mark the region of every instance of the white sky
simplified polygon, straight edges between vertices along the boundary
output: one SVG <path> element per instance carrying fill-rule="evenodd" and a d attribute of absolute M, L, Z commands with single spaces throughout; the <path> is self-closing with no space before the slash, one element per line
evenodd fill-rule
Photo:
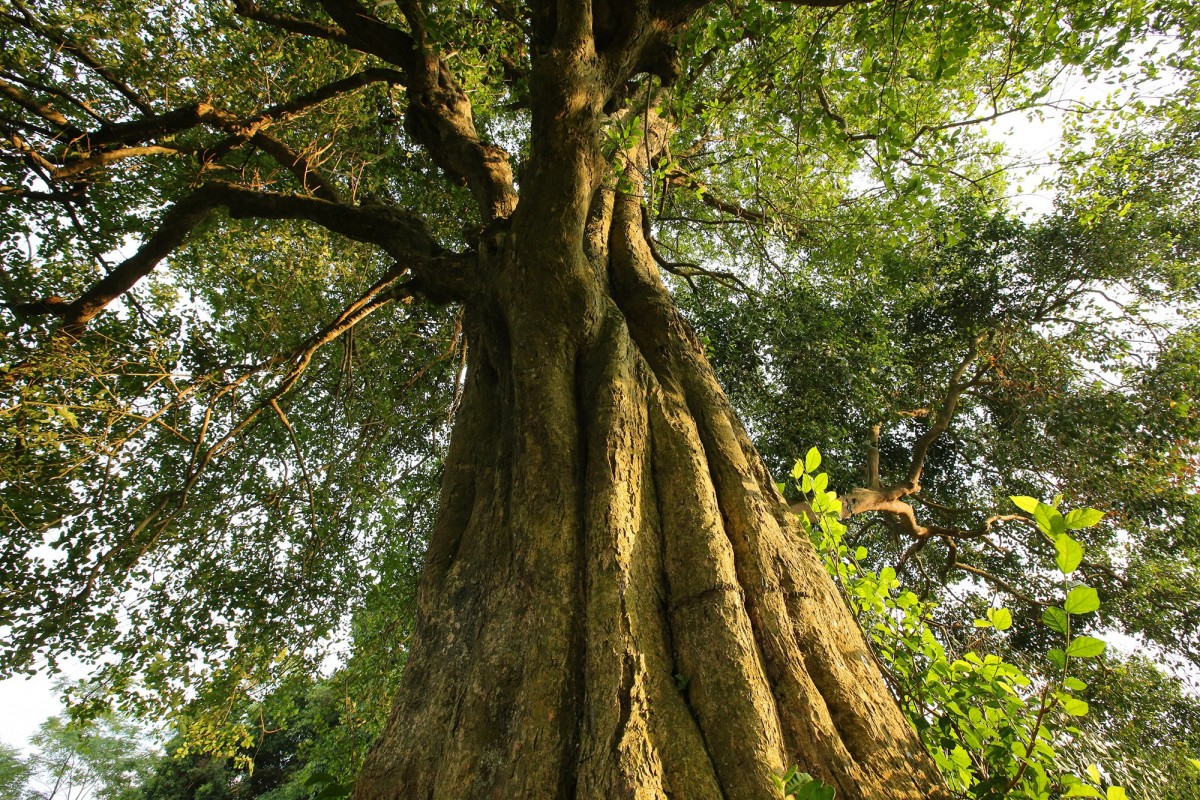
<path fill-rule="evenodd" d="M 53 679 L 44 673 L 28 678 L 16 677 L 0 682 L 0 741 L 19 747 L 28 753 L 29 747 L 28 740 L 44 720 L 62 710 L 57 691 L 53 688 Z"/>

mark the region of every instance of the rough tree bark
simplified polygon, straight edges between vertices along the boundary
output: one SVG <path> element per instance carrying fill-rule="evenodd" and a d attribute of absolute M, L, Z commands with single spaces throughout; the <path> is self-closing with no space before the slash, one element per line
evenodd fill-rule
<path fill-rule="evenodd" d="M 911 728 L 889 695 L 855 622 L 796 525 L 714 378 L 702 348 L 670 300 L 645 237 L 639 197 L 618 190 L 599 148 L 599 121 L 610 92 L 585 3 L 555 21 L 554 45 L 535 61 L 532 78 L 533 148 L 516 212 L 494 220 L 481 240 L 478 272 L 464 304 L 471 365 L 445 468 L 440 508 L 419 592 L 418 621 L 395 709 L 357 784 L 355 798 L 663 798 L 755 800 L 777 796 L 771 777 L 794 764 L 835 787 L 841 799 L 939 797 L 940 781 Z"/>

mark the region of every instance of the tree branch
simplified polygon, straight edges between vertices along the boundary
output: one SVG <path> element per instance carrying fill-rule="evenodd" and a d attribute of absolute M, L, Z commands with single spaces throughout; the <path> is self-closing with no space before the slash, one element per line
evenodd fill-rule
<path fill-rule="evenodd" d="M 399 208 L 382 204 L 352 206 L 312 197 L 259 192 L 229 184 L 212 181 L 171 207 L 153 235 L 131 256 L 69 304 L 57 297 L 30 303 L 8 304 L 14 312 L 26 315 L 44 313 L 62 317 L 62 332 L 76 339 L 95 316 L 154 269 L 161 260 L 178 248 L 192 231 L 217 208 L 225 207 L 233 218 L 300 219 L 310 221 L 353 240 L 377 245 L 393 258 L 412 267 L 421 291 L 454 299 L 469 291 L 468 258 L 455 256 L 439 246 L 416 215 Z"/>
<path fill-rule="evenodd" d="M 413 35 L 385 23 L 356 0 L 318 0 L 337 27 L 324 26 L 264 11 L 250 0 L 236 0 L 238 13 L 284 30 L 334 40 L 365 53 L 374 55 L 402 69 L 409 104 L 406 114 L 406 129 L 413 138 L 427 150 L 434 161 L 451 179 L 470 188 L 484 222 L 510 215 L 515 208 L 517 199 L 508 154 L 498 147 L 481 141 L 475 127 L 470 100 L 456 80 L 444 58 L 439 57 L 425 41 L 418 17 L 410 11 L 405 14 L 414 29 Z"/>
<path fill-rule="evenodd" d="M 320 38 L 353 46 L 351 39 L 344 30 L 335 26 L 329 26 L 305 19 L 262 8 L 250 0 L 234 0 L 235 11 L 241 16 L 293 33 Z"/>
<path fill-rule="evenodd" d="M 6 81 L 0 80 L 0 93 L 12 100 L 22 107 L 55 126 L 68 137 L 74 137 L 83 133 L 63 115 L 51 107 L 39 102 L 27 93 Z"/>
<path fill-rule="evenodd" d="M 944 398 L 932 425 L 917 440 L 914 446 L 907 481 L 917 487 L 914 491 L 919 491 L 919 481 L 929 448 L 948 428 L 964 390 L 971 386 L 973 382 L 963 383 L 962 379 L 966 369 L 978 358 L 979 346 L 988 335 L 984 332 L 975 335 L 971 340 L 966 354 L 951 375 Z"/>
<path fill-rule="evenodd" d="M 54 43 L 58 48 L 72 55 L 99 75 L 140 111 L 148 115 L 153 113 L 152 108 L 131 88 L 122 81 L 109 69 L 82 47 L 49 25 L 42 22 L 34 16 L 21 0 L 11 0 L 12 4 L 20 11 L 22 19 L 15 20 L 20 24 Z"/>

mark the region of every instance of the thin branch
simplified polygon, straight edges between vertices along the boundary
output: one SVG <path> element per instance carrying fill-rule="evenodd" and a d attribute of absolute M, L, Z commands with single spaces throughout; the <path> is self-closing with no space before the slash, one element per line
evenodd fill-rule
<path fill-rule="evenodd" d="M 272 397 L 269 402 L 271 407 L 276 413 L 287 431 L 296 454 L 309 503 L 309 513 L 312 536 L 318 539 L 317 517 L 316 504 L 309 472 L 304 455 L 293 426 L 279 404 L 277 398 Z"/>
<path fill-rule="evenodd" d="M 714 209 L 730 215 L 739 220 L 758 222 L 765 222 L 768 218 L 767 214 L 761 211 L 746 208 L 740 205 L 722 199 L 716 196 L 707 185 L 694 176 L 681 170 L 673 170 L 666 176 L 672 185 L 685 186 L 697 192 L 702 203 Z"/>
<path fill-rule="evenodd" d="M 655 262 L 664 270 L 684 278 L 694 291 L 695 286 L 692 280 L 695 277 L 707 277 L 729 288 L 751 295 L 758 295 L 756 291 L 735 275 L 724 271 L 710 270 L 693 263 L 679 263 L 667 261 L 658 252 L 651 230 L 648 210 L 643 203 L 641 207 L 643 234 L 650 253 Z"/>
<path fill-rule="evenodd" d="M 80 45 L 70 39 L 50 25 L 45 24 L 35 17 L 25 5 L 23 0 L 9 0 L 21 13 L 23 20 L 18 20 L 23 26 L 51 41 L 60 49 L 72 55 L 99 75 L 130 102 L 135 107 L 143 113 L 148 115 L 153 113 L 152 109 L 135 91 L 122 81 L 109 69 Z"/>

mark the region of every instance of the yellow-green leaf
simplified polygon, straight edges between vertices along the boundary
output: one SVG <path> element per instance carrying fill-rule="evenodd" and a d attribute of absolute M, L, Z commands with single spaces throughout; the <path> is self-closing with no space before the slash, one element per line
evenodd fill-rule
<path fill-rule="evenodd" d="M 1082 560 L 1084 551 L 1081 545 L 1069 536 L 1065 534 L 1056 535 L 1054 542 L 1057 553 L 1056 562 L 1061 572 L 1065 575 L 1070 575 L 1077 569 Z"/>
<path fill-rule="evenodd" d="M 1072 657 L 1086 658 L 1098 656 L 1103 653 L 1106 648 L 1106 644 L 1102 640 L 1088 636 L 1081 636 L 1071 641 L 1066 650 L 1066 655 Z"/>
<path fill-rule="evenodd" d="M 1033 497 L 1025 496 L 1010 496 L 1010 500 L 1021 510 L 1029 514 L 1033 514 L 1038 505 L 1039 501 Z"/>
<path fill-rule="evenodd" d="M 1069 592 L 1064 605 L 1065 611 L 1071 614 L 1081 614 L 1096 611 L 1099 607 L 1100 603 L 1097 591 L 1090 587 L 1081 585 L 1074 588 Z"/>
<path fill-rule="evenodd" d="M 1012 624 L 1012 617 L 1010 611 L 1004 608 L 1000 608 L 989 611 L 988 615 L 992 623 L 998 631 L 1003 631 L 1009 629 Z"/>

